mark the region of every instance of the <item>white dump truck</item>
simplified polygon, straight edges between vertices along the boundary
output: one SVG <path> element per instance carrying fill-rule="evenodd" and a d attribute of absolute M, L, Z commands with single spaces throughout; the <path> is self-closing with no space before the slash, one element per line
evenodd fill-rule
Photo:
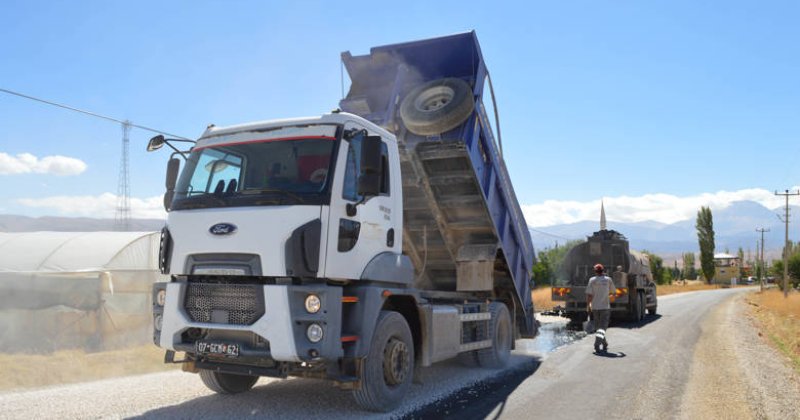
<path fill-rule="evenodd" d="M 166 362 L 183 363 L 183 370 L 198 373 L 208 387 L 221 394 L 248 391 L 260 376 L 282 377 L 295 376 L 330 379 L 337 386 L 352 391 L 358 404 L 372 411 L 390 411 L 400 403 L 410 386 L 415 370 L 456 356 L 469 366 L 502 367 L 507 361 L 516 337 L 535 337 L 537 330 L 530 293 L 530 269 L 535 260 L 529 232 L 513 190 L 492 126 L 498 116 L 485 113 L 484 98 L 492 101 L 487 74 L 475 33 L 470 33 L 374 48 L 365 56 L 341 55 L 353 83 L 339 110 L 321 116 L 220 127 L 210 126 L 188 151 L 180 150 L 174 140 L 157 136 L 150 140 L 148 151 L 167 145 L 175 150 L 169 162 L 164 203 L 169 215 L 161 239 L 160 268 L 171 281 L 154 284 L 154 343 L 167 350 Z"/>

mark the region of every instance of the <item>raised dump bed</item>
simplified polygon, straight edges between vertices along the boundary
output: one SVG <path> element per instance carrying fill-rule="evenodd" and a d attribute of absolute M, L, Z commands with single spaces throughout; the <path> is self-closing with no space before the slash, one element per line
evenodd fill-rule
<path fill-rule="evenodd" d="M 414 263 L 418 277 L 416 286 L 425 290 L 451 292 L 477 292 L 494 290 L 498 296 L 514 297 L 517 319 L 527 326 L 528 335 L 535 334 L 530 288 L 530 274 L 534 253 L 527 225 L 517 200 L 484 104 L 484 92 L 489 103 L 493 104 L 488 74 L 475 33 L 470 32 L 445 37 L 372 48 L 369 54 L 360 56 L 343 53 L 342 58 L 352 83 L 348 94 L 339 104 L 343 111 L 356 114 L 384 127 L 396 135 L 400 148 L 403 182 L 404 222 L 403 249 Z"/>

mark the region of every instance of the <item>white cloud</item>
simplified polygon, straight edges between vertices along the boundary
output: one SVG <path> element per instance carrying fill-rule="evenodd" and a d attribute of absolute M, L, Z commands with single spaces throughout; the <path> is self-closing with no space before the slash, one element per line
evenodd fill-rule
<path fill-rule="evenodd" d="M 603 200 L 608 221 L 629 222 L 638 222 L 650 220 L 669 224 L 693 218 L 702 205 L 715 209 L 724 209 L 734 202 L 746 200 L 757 202 L 771 209 L 778 208 L 784 204 L 783 198 L 774 195 L 773 191 L 753 188 L 734 191 L 722 191 L 682 197 L 668 194 L 648 194 L 636 197 L 625 196 L 615 197 L 607 197 Z M 548 200 L 540 204 L 521 205 L 527 224 L 533 227 L 543 227 L 577 222 L 586 220 L 599 221 L 600 199 L 588 201 L 566 201 Z M 798 186 L 791 189 L 797 190 Z"/>
<path fill-rule="evenodd" d="M 29 153 L 22 153 L 15 156 L 0 152 L 0 175 L 12 175 L 32 173 L 49 174 L 60 176 L 64 176 L 77 175 L 85 171 L 87 167 L 86 163 L 79 159 L 59 155 L 47 156 L 40 159 Z"/>
<path fill-rule="evenodd" d="M 96 196 L 55 196 L 35 199 L 29 198 L 16 199 L 16 203 L 30 207 L 55 209 L 61 216 L 76 216 L 100 218 L 114 218 L 117 204 L 117 195 L 109 193 L 104 193 Z M 138 218 L 163 219 L 166 215 L 163 206 L 162 196 L 157 196 L 146 198 L 130 197 L 131 217 Z"/>

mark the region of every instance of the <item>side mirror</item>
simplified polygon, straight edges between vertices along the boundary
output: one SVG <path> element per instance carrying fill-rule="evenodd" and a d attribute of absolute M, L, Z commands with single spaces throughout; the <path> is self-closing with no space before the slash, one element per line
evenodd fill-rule
<path fill-rule="evenodd" d="M 165 143 L 166 141 L 163 135 L 159 135 L 152 137 L 149 142 L 147 147 L 147 151 L 150 152 L 160 149 Z"/>
<path fill-rule="evenodd" d="M 177 158 L 171 158 L 168 163 L 165 183 L 166 191 L 164 195 L 163 202 L 164 207 L 166 211 L 170 210 L 172 201 L 174 196 L 174 192 L 180 167 L 180 160 Z"/>
<path fill-rule="evenodd" d="M 382 141 L 380 136 L 367 136 L 362 140 L 360 162 L 360 173 L 358 181 L 358 194 L 365 197 L 376 196 L 380 194 L 381 185 Z"/>

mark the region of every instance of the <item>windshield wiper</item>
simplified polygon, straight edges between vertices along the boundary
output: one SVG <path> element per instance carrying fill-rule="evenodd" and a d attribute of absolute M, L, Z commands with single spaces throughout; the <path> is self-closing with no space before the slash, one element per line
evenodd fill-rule
<path fill-rule="evenodd" d="M 305 199 L 298 195 L 290 191 L 280 189 L 270 188 L 263 188 L 259 189 L 248 189 L 240 191 L 240 194 L 247 195 L 261 194 L 268 193 L 278 193 L 292 198 L 302 204 L 305 203 Z"/>

